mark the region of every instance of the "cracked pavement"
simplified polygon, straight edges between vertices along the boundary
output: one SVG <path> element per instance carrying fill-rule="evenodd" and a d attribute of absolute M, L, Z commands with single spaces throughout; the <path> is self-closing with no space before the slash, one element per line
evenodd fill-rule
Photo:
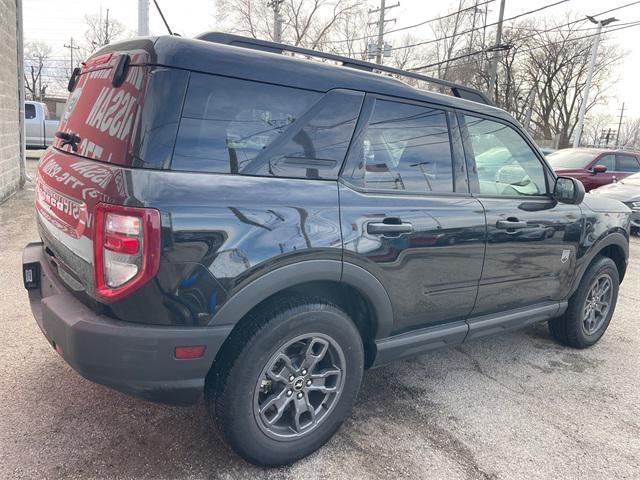
<path fill-rule="evenodd" d="M 631 260 L 612 323 L 602 342 L 588 350 L 572 350 L 553 343 L 543 323 L 518 332 L 479 340 L 448 350 L 436 352 L 365 373 L 363 388 L 352 416 L 327 446 L 291 467 L 267 470 L 250 466 L 233 454 L 223 443 L 202 402 L 191 408 L 167 407 L 138 400 L 82 379 L 47 344 L 31 315 L 21 281 L 21 250 L 26 242 L 37 239 L 31 188 L 20 192 L 0 206 L 0 316 L 3 332 L 0 342 L 0 478 L 174 478 L 269 479 L 398 478 L 509 479 L 558 478 L 640 478 L 640 238 L 633 238 Z"/>

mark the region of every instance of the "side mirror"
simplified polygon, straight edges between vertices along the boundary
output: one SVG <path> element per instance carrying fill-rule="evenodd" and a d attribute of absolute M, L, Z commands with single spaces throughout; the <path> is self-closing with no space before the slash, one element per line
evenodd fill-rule
<path fill-rule="evenodd" d="M 600 173 L 604 173 L 607 171 L 607 167 L 604 165 L 602 165 L 598 164 L 593 167 L 593 173 L 596 174 Z"/>
<path fill-rule="evenodd" d="M 584 186 L 578 179 L 567 177 L 557 177 L 554 187 L 553 196 L 559 202 L 569 204 L 579 204 L 583 201 L 585 194 Z"/>

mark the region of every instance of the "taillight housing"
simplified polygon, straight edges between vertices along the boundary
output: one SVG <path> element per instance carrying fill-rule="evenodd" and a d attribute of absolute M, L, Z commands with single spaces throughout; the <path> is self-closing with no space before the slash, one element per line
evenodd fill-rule
<path fill-rule="evenodd" d="M 93 236 L 94 248 L 95 291 L 97 296 L 108 301 L 114 301 L 130 294 L 151 279 L 157 273 L 160 261 L 161 239 L 160 212 L 154 209 L 122 206 L 103 203 L 98 203 L 95 211 Z"/>

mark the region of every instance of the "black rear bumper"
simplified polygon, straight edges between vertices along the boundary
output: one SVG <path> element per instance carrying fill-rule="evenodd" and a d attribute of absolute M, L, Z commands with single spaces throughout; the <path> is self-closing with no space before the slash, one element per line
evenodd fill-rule
<path fill-rule="evenodd" d="M 212 327 L 171 327 L 140 325 L 119 321 L 103 315 L 98 315 L 68 291 L 47 259 L 41 243 L 31 243 L 23 250 L 23 264 L 40 265 L 35 270 L 39 278 L 39 288 L 28 289 L 31 308 L 37 322 L 47 339 L 73 368 L 85 378 L 126 393 L 160 403 L 187 405 L 195 403 L 202 393 L 205 379 L 219 349 L 231 330 L 232 326 Z M 175 359 L 175 346 L 205 345 L 206 349 L 203 358 L 183 360 Z"/>

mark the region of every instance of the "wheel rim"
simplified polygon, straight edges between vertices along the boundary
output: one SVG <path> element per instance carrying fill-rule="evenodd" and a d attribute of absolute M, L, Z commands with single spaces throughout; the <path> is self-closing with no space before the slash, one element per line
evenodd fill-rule
<path fill-rule="evenodd" d="M 613 291 L 613 280 L 609 274 L 603 273 L 594 279 L 590 287 L 584 304 L 583 315 L 583 329 L 587 335 L 592 335 L 601 328 L 605 321 L 610 310 Z"/>
<path fill-rule="evenodd" d="M 272 437 L 279 438 L 296 438 L 308 434 L 316 429 L 330 414 L 342 393 L 345 379 L 345 361 L 343 352 L 337 342 L 327 335 L 316 333 L 299 336 L 285 343 L 267 362 L 257 382 L 254 395 L 254 415 L 258 424 L 263 432 Z"/>

